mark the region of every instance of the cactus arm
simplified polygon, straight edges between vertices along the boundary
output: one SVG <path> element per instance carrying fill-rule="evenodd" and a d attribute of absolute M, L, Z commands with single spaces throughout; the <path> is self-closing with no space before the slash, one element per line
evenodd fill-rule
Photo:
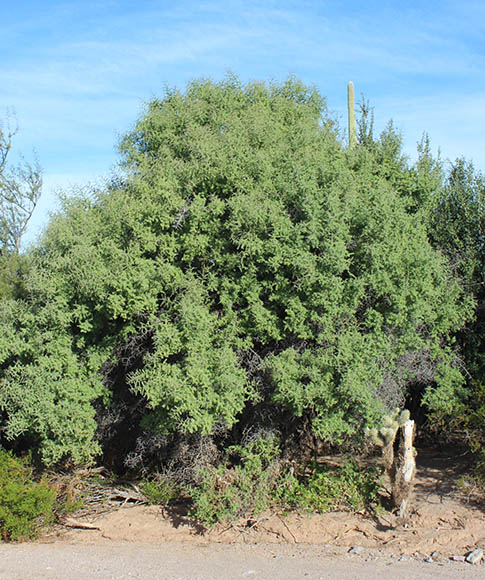
<path fill-rule="evenodd" d="M 355 105 L 354 86 L 352 80 L 348 84 L 348 122 L 349 144 L 349 148 L 352 149 L 356 147 L 357 141 L 356 127 L 355 110 Z"/>

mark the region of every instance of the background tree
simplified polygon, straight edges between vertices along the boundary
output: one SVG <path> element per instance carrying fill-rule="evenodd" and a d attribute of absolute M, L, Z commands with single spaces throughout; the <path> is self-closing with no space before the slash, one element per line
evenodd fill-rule
<path fill-rule="evenodd" d="M 461 282 L 465 292 L 474 300 L 474 316 L 456 336 L 461 364 L 466 374 L 468 397 L 462 411 L 456 413 L 454 420 L 468 440 L 473 451 L 481 453 L 481 462 L 482 485 L 485 480 L 485 178 L 481 173 L 475 170 L 472 163 L 460 158 L 452 164 L 430 219 L 430 233 L 434 244 L 448 256 L 454 272 Z"/>
<path fill-rule="evenodd" d="M 468 371 L 475 380 L 483 381 L 485 376 L 485 347 L 484 343 L 485 329 L 485 177 L 475 170 L 472 163 L 460 158 L 452 164 L 444 186 L 438 199 L 432 216 L 431 235 L 434 243 L 448 255 L 453 269 L 459 276 L 466 291 L 473 296 L 476 302 L 475 318 L 461 332 L 459 336 Z"/>
<path fill-rule="evenodd" d="M 375 154 L 377 163 L 372 170 L 389 180 L 405 200 L 409 210 L 418 214 L 427 228 L 429 240 L 449 261 L 452 274 L 463 288 L 463 292 L 473 304 L 474 313 L 464 328 L 457 333 L 454 347 L 456 362 L 467 380 L 463 406 L 457 407 L 454 417 L 455 424 L 469 427 L 468 435 L 472 438 L 475 449 L 484 444 L 484 436 L 485 359 L 484 355 L 485 307 L 484 295 L 485 281 L 485 205 L 484 198 L 485 184 L 483 175 L 475 170 L 473 164 L 460 157 L 447 168 L 438 156 L 433 158 L 429 138 L 425 134 L 418 146 L 418 161 L 412 166 L 401 153 L 401 138 L 391 125 L 377 140 L 373 134 L 373 115 L 368 103 L 363 98 L 359 128 L 359 145 Z M 430 359 L 420 357 L 405 357 L 401 363 L 406 367 L 414 366 L 416 375 L 431 381 Z M 443 427 L 444 420 L 442 416 L 438 423 Z"/>
<path fill-rule="evenodd" d="M 22 261 L 19 257 L 22 237 L 39 199 L 42 187 L 42 178 L 40 166 L 37 162 L 31 164 L 22 159 L 20 163 L 16 165 L 10 164 L 10 159 L 13 141 L 18 129 L 15 119 L 8 115 L 5 124 L 0 126 L 0 272 L 0 294 L 4 295 L 15 290 L 19 282 L 19 276 L 22 269 Z"/>

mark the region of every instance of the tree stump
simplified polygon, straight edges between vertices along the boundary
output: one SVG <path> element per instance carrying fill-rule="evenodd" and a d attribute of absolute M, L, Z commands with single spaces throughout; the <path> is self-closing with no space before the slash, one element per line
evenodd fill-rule
<path fill-rule="evenodd" d="M 398 515 L 404 518 L 407 516 L 411 494 L 413 490 L 416 470 L 416 451 L 413 445 L 415 434 L 415 422 L 409 418 L 400 428 L 401 437 L 400 440 L 399 452 L 394 461 L 394 479 L 392 487 L 392 498 L 394 506 L 398 509 Z"/>
<path fill-rule="evenodd" d="M 416 451 L 413 444 L 415 436 L 415 421 L 411 420 L 409 411 L 396 408 L 392 413 L 383 418 L 383 426 L 379 429 L 370 429 L 368 434 L 373 442 L 381 447 L 384 465 L 391 482 L 391 496 L 394 507 L 398 509 L 398 515 L 404 519 L 407 515 L 411 496 L 414 484 L 416 469 Z M 396 442 L 400 433 L 398 450 L 396 454 Z"/>

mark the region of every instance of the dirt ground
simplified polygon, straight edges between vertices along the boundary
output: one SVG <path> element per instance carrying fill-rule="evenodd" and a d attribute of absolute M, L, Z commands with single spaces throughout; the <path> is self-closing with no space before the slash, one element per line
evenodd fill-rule
<path fill-rule="evenodd" d="M 418 469 L 412 511 L 407 521 L 403 522 L 387 511 L 378 517 L 342 512 L 319 514 L 264 512 L 251 519 L 245 519 L 231 525 L 219 525 L 208 532 L 176 508 L 164 508 L 153 506 L 127 504 L 118 510 L 97 516 L 84 518 L 85 522 L 93 525 L 97 529 L 75 529 L 59 528 L 44 537 L 42 542 L 87 543 L 131 542 L 146 543 L 177 542 L 202 544 L 219 543 L 235 544 L 239 543 L 302 544 L 333 546 L 349 548 L 355 546 L 382 550 L 390 553 L 410 556 L 417 553 L 424 558 L 435 554 L 434 558 L 448 559 L 453 556 L 462 556 L 475 548 L 485 549 L 485 505 L 471 493 L 466 493 L 458 483 L 468 466 L 463 457 L 421 450 L 418 459 Z"/>
<path fill-rule="evenodd" d="M 458 480 L 468 467 L 463 457 L 421 450 L 418 459 L 418 470 L 412 513 L 405 523 L 387 511 L 378 517 L 340 512 L 319 515 L 315 514 L 265 512 L 230 525 L 220 525 L 208 532 L 176 508 L 166 508 L 128 503 L 116 510 L 101 514 L 76 517 L 76 522 L 92 527 L 85 529 L 59 527 L 43 536 L 36 544 L 0 545 L 0 580 L 99 578 L 113 580 L 128 578 L 175 580 L 209 580 L 240 578 L 279 579 L 305 578 L 314 579 L 339 578 L 364 580 L 391 573 L 391 578 L 485 578 L 485 563 L 474 565 L 464 562 L 464 556 L 477 547 L 485 551 L 485 506 L 477 495 L 464 491 Z"/>

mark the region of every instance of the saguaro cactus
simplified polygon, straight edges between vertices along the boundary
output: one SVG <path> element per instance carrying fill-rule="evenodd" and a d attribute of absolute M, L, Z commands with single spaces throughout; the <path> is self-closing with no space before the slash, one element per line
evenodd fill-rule
<path fill-rule="evenodd" d="M 355 105 L 354 86 L 352 81 L 349 81 L 348 86 L 348 123 L 349 145 L 350 150 L 355 147 L 357 143 L 356 123 L 355 114 Z"/>
<path fill-rule="evenodd" d="M 384 417 L 381 429 L 372 429 L 368 431 L 368 435 L 373 443 L 381 447 L 385 468 L 391 482 L 391 491 L 393 504 L 398 510 L 399 515 L 403 517 L 407 515 L 411 493 L 413 488 L 416 468 L 415 456 L 416 451 L 413 445 L 415 432 L 415 426 L 414 421 L 410 419 L 410 411 L 396 408 L 393 413 Z M 398 455 L 396 458 L 394 451 L 396 436 L 401 429 L 401 435 Z"/>

